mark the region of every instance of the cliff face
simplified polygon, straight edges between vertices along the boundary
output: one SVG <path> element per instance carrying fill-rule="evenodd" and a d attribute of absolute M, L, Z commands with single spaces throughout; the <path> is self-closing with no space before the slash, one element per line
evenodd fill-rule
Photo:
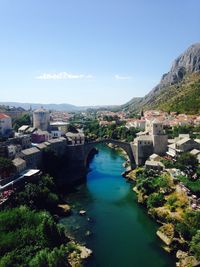
<path fill-rule="evenodd" d="M 166 87 L 177 83 L 181 81 L 182 81 L 186 74 L 188 74 L 188 75 L 193 73 L 200 72 L 200 43 L 191 46 L 172 63 L 172 66 L 170 71 L 162 76 L 162 78 L 160 82 L 145 98 L 151 97 L 152 96 L 160 91 Z"/>
<path fill-rule="evenodd" d="M 173 62 L 170 71 L 162 76 L 160 83 L 155 87 L 144 97 L 136 103 L 133 100 L 133 104 L 131 101 L 125 105 L 126 108 L 132 110 L 137 110 L 153 108 L 163 108 L 162 104 L 164 100 L 166 105 L 168 101 L 172 104 L 171 99 L 172 95 L 176 94 L 174 101 L 176 102 L 184 97 L 190 97 L 190 94 L 194 93 L 192 89 L 192 83 L 194 83 L 194 87 L 197 87 L 195 92 L 198 98 L 198 90 L 199 86 L 200 74 L 200 42 L 191 46 Z M 176 108 L 173 104 L 172 106 L 173 109 Z M 195 113 L 197 111 L 199 107 L 195 109 Z"/>

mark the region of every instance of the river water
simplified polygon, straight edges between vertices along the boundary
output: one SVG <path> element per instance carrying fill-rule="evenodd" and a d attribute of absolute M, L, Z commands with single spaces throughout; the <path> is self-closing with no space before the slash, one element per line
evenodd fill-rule
<path fill-rule="evenodd" d="M 73 215 L 62 219 L 61 222 L 66 228 L 69 234 L 93 250 L 93 255 L 86 265 L 90 267 L 175 267 L 175 260 L 166 252 L 161 247 L 161 242 L 156 236 L 156 230 L 158 226 L 147 214 L 146 210 L 142 206 L 137 203 L 136 195 L 132 190 L 133 185 L 127 182 L 120 174 L 125 170 L 122 166 L 124 160 L 115 150 L 111 149 L 106 146 L 101 145 L 98 147 L 99 152 L 90 163 L 89 170 L 87 177 L 87 183 L 81 186 L 74 192 L 67 196 L 68 203 L 72 205 L 73 211 Z M 86 216 L 78 215 L 81 209 L 86 210 Z"/>

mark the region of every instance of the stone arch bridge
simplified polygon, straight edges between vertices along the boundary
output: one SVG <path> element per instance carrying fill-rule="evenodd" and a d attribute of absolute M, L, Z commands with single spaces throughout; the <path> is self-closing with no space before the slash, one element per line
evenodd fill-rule
<path fill-rule="evenodd" d="M 89 153 L 94 149 L 96 145 L 101 144 L 106 144 L 110 143 L 114 145 L 116 145 L 124 150 L 128 156 L 130 161 L 131 169 L 134 169 L 136 165 L 132 147 L 131 143 L 121 141 L 112 139 L 101 139 L 101 140 L 90 142 L 84 144 L 84 149 L 85 165 L 87 164 Z"/>

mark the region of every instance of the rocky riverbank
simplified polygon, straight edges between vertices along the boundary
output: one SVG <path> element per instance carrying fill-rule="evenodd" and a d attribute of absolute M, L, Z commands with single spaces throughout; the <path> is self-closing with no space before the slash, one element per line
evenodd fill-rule
<path fill-rule="evenodd" d="M 92 250 L 89 249 L 84 246 L 81 245 L 73 241 L 72 240 L 68 246 L 70 245 L 71 251 L 72 249 L 71 253 L 69 253 L 68 257 L 68 261 L 71 266 L 71 267 L 75 267 L 84 266 L 83 263 L 84 261 L 92 255 Z"/>
<path fill-rule="evenodd" d="M 123 163 L 123 167 L 128 169 L 130 166 L 130 161 L 127 154 L 123 149 L 118 146 L 111 143 L 107 144 L 107 146 L 113 149 L 121 156 L 125 159 L 125 162 Z"/>
<path fill-rule="evenodd" d="M 200 227 L 200 212 L 192 210 L 189 199 L 186 193 L 181 190 L 180 189 L 176 181 L 167 173 L 163 172 L 161 173 L 150 170 L 148 171 L 142 168 L 137 168 L 126 175 L 127 179 L 134 182 L 134 186 L 133 190 L 137 193 L 138 202 L 146 207 L 149 215 L 155 219 L 160 225 L 159 229 L 157 231 L 157 235 L 163 242 L 163 248 L 168 252 L 176 255 L 177 261 L 176 266 L 182 267 L 200 266 L 199 257 L 199 253 L 197 252 L 199 244 L 198 238 Z"/>

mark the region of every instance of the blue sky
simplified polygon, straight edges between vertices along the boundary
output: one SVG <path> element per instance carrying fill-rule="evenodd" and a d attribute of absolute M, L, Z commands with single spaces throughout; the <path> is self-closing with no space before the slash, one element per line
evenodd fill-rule
<path fill-rule="evenodd" d="M 43 103 L 68 103 L 79 105 L 122 104 L 134 97 L 143 96 L 151 90 L 159 81 L 162 74 L 168 71 L 173 60 L 190 45 L 200 41 L 200 33 L 199 29 L 200 21 L 200 0 L 170 0 L 166 1 L 158 0 L 46 0 L 0 0 L 0 101 L 13 101 Z"/>

